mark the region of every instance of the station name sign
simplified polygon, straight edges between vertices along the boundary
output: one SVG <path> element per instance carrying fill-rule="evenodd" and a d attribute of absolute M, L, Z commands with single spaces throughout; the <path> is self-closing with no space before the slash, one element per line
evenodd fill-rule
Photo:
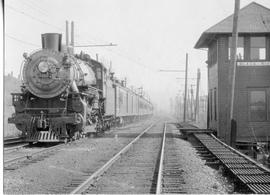
<path fill-rule="evenodd" d="M 237 65 L 240 66 L 270 66 L 270 61 L 258 61 L 260 62 L 256 61 L 258 62 L 237 62 Z"/>

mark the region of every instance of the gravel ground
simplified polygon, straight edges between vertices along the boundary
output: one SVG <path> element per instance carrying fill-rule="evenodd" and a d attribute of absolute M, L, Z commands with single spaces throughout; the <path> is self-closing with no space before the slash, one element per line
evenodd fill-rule
<path fill-rule="evenodd" d="M 155 167 L 157 165 L 158 153 L 160 147 L 162 135 L 162 129 L 163 125 L 160 124 L 154 131 L 150 130 L 147 137 L 142 138 L 138 143 L 134 145 L 132 150 L 122 157 L 120 161 L 117 162 L 85 192 L 94 194 L 98 193 L 105 194 L 112 193 L 134 194 L 144 193 L 142 194 L 151 193 L 155 193 L 156 186 L 152 182 L 156 182 Z M 217 171 L 205 165 L 203 160 L 197 155 L 195 150 L 190 143 L 179 138 L 179 136 L 175 136 L 173 139 L 179 161 L 179 165 L 181 165 L 182 175 L 184 182 L 182 185 L 183 191 L 189 194 L 220 194 L 229 193 L 231 189 L 229 184 L 223 176 Z M 168 129 L 169 133 L 179 135 L 179 131 L 173 125 L 169 125 Z"/>
<path fill-rule="evenodd" d="M 103 136 L 96 138 L 83 139 L 69 144 L 64 148 L 43 160 L 15 170 L 4 170 L 4 193 L 9 194 L 37 194 L 68 193 L 73 190 L 67 186 L 76 179 L 86 177 L 91 174 L 99 168 L 139 133 L 153 121 L 149 120 L 138 124 L 134 124 L 116 129 L 107 133 Z M 174 141 L 179 152 L 179 161 L 182 165 L 183 175 L 185 182 L 185 188 L 188 193 L 214 193 L 218 194 L 231 192 L 231 188 L 229 184 L 219 172 L 205 165 L 205 161 L 200 158 L 196 153 L 196 151 L 189 142 L 176 137 Z M 145 180 L 145 186 L 149 187 L 153 177 L 145 178 L 145 173 L 138 170 L 137 173 L 132 176 L 130 181 L 130 176 L 119 176 L 118 174 L 112 175 L 110 180 L 104 181 L 104 185 L 99 189 L 109 193 L 106 189 L 106 184 L 115 184 L 115 191 L 119 193 L 134 193 L 147 192 L 139 190 L 146 188 L 137 188 L 136 186 L 143 177 Z M 156 134 L 148 138 L 143 139 L 148 139 L 149 144 L 142 146 L 142 150 L 151 149 L 156 150 L 157 145 L 153 138 L 158 138 L 160 134 Z M 120 165 L 124 166 L 127 162 L 130 166 L 135 165 L 144 167 L 148 157 L 146 156 L 139 162 L 130 160 L 129 162 L 124 159 L 120 160 Z M 152 152 L 148 159 L 153 159 L 157 154 Z M 131 171 L 128 166 L 122 172 Z M 100 192 L 97 187 L 91 192 Z M 175 129 L 174 125 L 169 128 Z M 149 160 L 153 164 L 155 161 Z M 178 130 L 173 133 L 179 133 Z M 132 151 L 135 152 L 133 148 Z"/>
<path fill-rule="evenodd" d="M 66 188 L 74 179 L 89 175 L 95 171 L 123 147 L 148 125 L 153 121 L 150 120 L 136 124 L 128 125 L 128 127 L 124 127 L 105 133 L 105 135 L 97 138 L 81 139 L 68 145 L 52 155 L 43 160 L 15 170 L 4 170 L 4 178 L 3 182 L 4 186 L 4 193 L 9 194 L 36 194 L 59 193 L 67 193 L 73 189 Z"/>
<path fill-rule="evenodd" d="M 198 194 L 216 194 L 231 193 L 232 187 L 230 183 L 216 170 L 209 167 L 205 165 L 205 160 L 202 160 L 196 152 L 196 150 L 192 147 L 191 143 L 185 140 L 175 137 L 174 140 L 175 146 L 177 149 L 176 151 L 178 152 L 177 156 L 179 156 L 179 162 L 182 166 L 182 172 L 185 183 L 184 182 L 183 187 L 187 193 Z M 175 126 L 169 124 L 168 127 L 169 131 L 174 134 L 179 134 L 179 130 L 176 130 Z"/>
<path fill-rule="evenodd" d="M 4 161 L 6 161 L 19 157 L 23 157 L 27 155 L 32 155 L 32 154 L 40 151 L 55 145 L 57 144 L 50 144 L 46 143 L 48 144 L 40 144 L 34 145 L 31 147 L 27 146 L 12 150 L 4 151 Z"/>
<path fill-rule="evenodd" d="M 97 179 L 97 181 L 85 192 L 87 193 L 94 194 L 98 193 L 105 194 L 115 193 L 128 194 L 144 194 L 155 193 L 156 186 L 153 186 L 153 181 L 156 181 L 155 171 L 157 160 L 159 156 L 160 146 L 161 145 L 163 128 L 164 124 L 159 122 L 155 127 L 152 128 L 138 140 L 127 153 L 122 156 L 123 157 L 111 166 L 107 172 Z"/>

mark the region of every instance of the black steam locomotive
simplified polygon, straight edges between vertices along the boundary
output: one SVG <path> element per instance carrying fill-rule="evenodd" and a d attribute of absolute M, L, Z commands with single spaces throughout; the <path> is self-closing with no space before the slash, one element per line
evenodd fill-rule
<path fill-rule="evenodd" d="M 65 141 L 72 137 L 77 138 L 86 132 L 101 132 L 109 129 L 113 124 L 136 119 L 152 115 L 153 111 L 153 107 L 150 101 L 126 87 L 125 81 L 120 82 L 98 61 L 91 59 L 89 55 L 82 52 L 78 55 L 74 55 L 70 48 L 61 45 L 61 34 L 53 33 L 42 34 L 42 49 L 29 55 L 24 54 L 25 61 L 22 69 L 23 81 L 21 88 L 21 93 L 12 93 L 12 101 L 16 111 L 9 120 L 9 123 L 14 123 L 25 137 L 27 142 L 56 142 Z"/>

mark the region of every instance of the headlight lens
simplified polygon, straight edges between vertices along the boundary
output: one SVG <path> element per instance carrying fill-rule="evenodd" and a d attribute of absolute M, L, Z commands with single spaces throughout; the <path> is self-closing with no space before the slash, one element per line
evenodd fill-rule
<path fill-rule="evenodd" d="M 39 63 L 38 68 L 40 72 L 44 73 L 48 71 L 49 67 L 49 66 L 48 62 L 44 61 L 43 61 Z"/>

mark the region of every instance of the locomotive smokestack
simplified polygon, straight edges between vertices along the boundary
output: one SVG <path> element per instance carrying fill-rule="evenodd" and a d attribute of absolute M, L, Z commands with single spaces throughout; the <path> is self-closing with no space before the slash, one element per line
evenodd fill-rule
<path fill-rule="evenodd" d="M 66 45 L 68 48 L 69 44 L 69 24 L 67 20 L 66 22 Z"/>
<path fill-rule="evenodd" d="M 45 33 L 47 34 L 42 34 L 42 48 L 44 49 L 48 49 L 56 51 L 61 51 L 61 43 L 62 35 L 57 33 Z"/>

